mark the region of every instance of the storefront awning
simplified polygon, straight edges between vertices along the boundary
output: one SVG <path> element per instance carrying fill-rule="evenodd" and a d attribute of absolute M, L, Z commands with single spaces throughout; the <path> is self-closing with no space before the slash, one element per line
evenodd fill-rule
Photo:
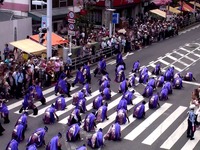
<path fill-rule="evenodd" d="M 191 0 L 190 4 L 194 5 L 199 8 L 200 8 L 200 4 L 196 2 L 192 1 Z"/>
<path fill-rule="evenodd" d="M 155 10 L 150 10 L 150 12 L 160 16 L 164 18 L 166 18 L 166 12 L 162 11 L 159 9 L 153 9 Z"/>
<path fill-rule="evenodd" d="M 180 7 L 183 7 L 182 9 L 180 8 L 180 10 L 191 12 L 194 12 L 194 9 L 186 3 L 184 2 L 180 2 L 179 0 L 178 4 L 179 2 Z"/>
<path fill-rule="evenodd" d="M 170 6 L 169 9 L 169 11 L 176 14 L 180 14 L 182 12 L 176 8 Z"/>
<path fill-rule="evenodd" d="M 24 39 L 26 40 L 21 40 L 9 43 L 13 46 L 16 47 L 21 50 L 29 54 L 32 54 L 46 51 L 46 47 L 44 47 L 44 46 L 29 39 Z"/>
<path fill-rule="evenodd" d="M 60 45 L 66 43 L 67 43 L 69 42 L 58 35 L 54 33 L 52 33 L 52 46 L 55 46 Z M 34 35 L 30 36 L 30 39 L 35 40 L 33 41 L 39 42 L 39 35 L 37 34 L 38 35 Z M 45 47 L 47 43 L 47 40 L 45 40 L 43 44 Z M 44 39 L 46 39 L 47 34 L 45 34 Z"/>

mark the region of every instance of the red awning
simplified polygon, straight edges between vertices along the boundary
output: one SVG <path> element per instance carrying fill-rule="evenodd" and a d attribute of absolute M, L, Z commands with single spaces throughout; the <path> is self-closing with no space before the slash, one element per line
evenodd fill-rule
<path fill-rule="evenodd" d="M 182 9 L 183 11 L 194 12 L 194 9 L 186 3 L 184 2 L 179 2 L 181 1 L 178 2 L 181 7 L 184 7 Z"/>
<path fill-rule="evenodd" d="M 69 42 L 58 35 L 54 33 L 52 33 L 52 46 L 60 45 L 66 43 L 67 43 Z M 39 42 L 39 35 L 37 34 L 38 35 L 34 35 L 30 36 L 30 39 L 35 40 L 33 41 Z M 43 44 L 45 47 L 47 43 L 47 40 L 45 40 Z M 46 39 L 47 34 L 46 33 L 44 39 Z"/>

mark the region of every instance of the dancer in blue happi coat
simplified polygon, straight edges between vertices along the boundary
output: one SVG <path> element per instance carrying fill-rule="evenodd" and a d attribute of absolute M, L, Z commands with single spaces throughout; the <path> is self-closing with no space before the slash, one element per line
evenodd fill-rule
<path fill-rule="evenodd" d="M 37 150 L 36 144 L 35 143 L 31 145 L 30 145 L 25 149 L 27 150 Z"/>
<path fill-rule="evenodd" d="M 110 88 L 104 88 L 104 89 L 101 94 L 102 94 L 104 100 L 110 100 L 111 98 L 111 92 Z"/>
<path fill-rule="evenodd" d="M 56 110 L 54 105 L 53 104 L 48 108 L 46 109 L 44 113 L 44 117 L 43 120 L 44 124 L 53 124 L 55 121 L 56 119 L 58 122 L 59 118 L 56 114 Z"/>
<path fill-rule="evenodd" d="M 80 135 L 80 124 L 77 123 L 72 125 L 67 129 L 66 134 L 66 140 L 69 142 L 74 142 L 80 140 L 81 140 Z"/>
<path fill-rule="evenodd" d="M 18 139 L 17 134 L 16 136 L 11 139 L 11 140 L 7 145 L 5 150 L 18 150 L 18 147 L 19 143 L 17 141 L 17 137 Z"/>
<path fill-rule="evenodd" d="M 148 98 L 149 97 L 153 95 L 153 87 L 148 85 L 147 85 L 144 90 L 143 95 L 142 93 L 143 96 Z"/>
<path fill-rule="evenodd" d="M 6 103 L 5 99 L 0 99 L 0 113 L 2 118 L 4 118 L 4 123 L 6 124 L 10 122 L 9 117 L 9 111 L 7 105 L 6 107 Z"/>
<path fill-rule="evenodd" d="M 48 130 L 48 127 L 45 126 L 44 128 L 38 128 L 38 129 L 33 132 L 35 133 L 32 133 L 32 134 L 29 138 L 27 143 L 27 147 L 33 144 L 36 144 L 37 147 L 42 147 L 40 146 L 45 145 L 45 138 L 44 140 L 45 135 Z"/>
<path fill-rule="evenodd" d="M 20 115 L 20 116 L 16 122 L 15 126 L 19 124 L 22 124 L 25 128 L 26 131 L 27 127 L 27 120 L 28 116 L 27 118 L 28 114 L 29 113 L 25 112 L 24 113 Z"/>
<path fill-rule="evenodd" d="M 18 143 L 19 143 L 24 140 L 25 136 L 25 127 L 21 124 L 19 124 L 15 126 L 12 133 L 12 139 L 17 136 L 17 139 L 16 139 Z"/>
<path fill-rule="evenodd" d="M 66 108 L 66 104 L 65 100 L 64 95 L 59 96 L 56 100 L 55 105 L 55 109 L 58 110 L 65 110 Z"/>
<path fill-rule="evenodd" d="M 92 93 L 90 85 L 87 83 L 85 84 L 84 84 L 83 88 L 85 95 L 86 96 L 90 96 Z"/>
<path fill-rule="evenodd" d="M 100 59 L 99 63 L 98 61 L 98 66 L 97 67 L 94 71 L 94 76 L 95 78 L 97 74 L 104 74 L 102 75 L 108 74 L 106 70 L 106 62 L 105 58 L 104 60 L 105 56 L 102 56 Z"/>
<path fill-rule="evenodd" d="M 67 74 L 64 72 L 62 72 L 59 77 L 56 83 L 54 91 L 55 91 L 55 94 L 56 96 L 59 91 L 59 86 L 58 85 L 60 80 L 67 79 Z"/>
<path fill-rule="evenodd" d="M 141 119 L 145 117 L 145 106 L 146 102 L 144 101 L 141 103 L 137 104 L 134 108 L 133 113 L 133 117 L 136 117 L 137 119 Z"/>
<path fill-rule="evenodd" d="M 183 80 L 188 81 L 192 81 L 192 80 L 196 81 L 196 80 L 193 75 L 192 72 L 187 72 L 183 78 Z"/>
<path fill-rule="evenodd" d="M 135 81 L 137 76 L 136 74 L 132 74 L 129 79 L 129 87 L 133 87 L 133 89 L 136 85 Z"/>
<path fill-rule="evenodd" d="M 179 89 L 183 88 L 182 82 L 182 78 L 176 77 L 178 78 L 175 78 L 173 82 L 173 86 L 175 89 Z"/>
<path fill-rule="evenodd" d="M 81 124 L 81 118 L 80 111 L 79 107 L 76 107 L 71 113 L 68 119 L 68 121 L 67 125 L 70 126 L 73 124 L 77 123 Z"/>
<path fill-rule="evenodd" d="M 130 80 L 126 79 L 120 83 L 118 92 L 121 93 L 125 93 L 128 89 L 129 81 Z"/>
<path fill-rule="evenodd" d="M 141 72 L 139 76 L 139 83 L 143 83 L 143 84 L 146 84 L 148 82 L 148 79 L 149 79 L 148 70 L 146 70 L 146 72 L 145 71 L 143 72 L 143 70 Z M 143 72 L 143 73 L 142 72 Z"/>
<path fill-rule="evenodd" d="M 85 92 L 82 88 L 82 90 L 77 92 L 73 95 L 72 105 L 77 106 L 78 104 L 78 102 L 80 99 L 84 99 L 85 97 Z"/>
<path fill-rule="evenodd" d="M 149 107 L 150 109 L 154 109 L 158 107 L 160 107 L 160 105 L 158 101 L 159 101 L 159 95 L 158 94 L 154 94 L 153 96 L 149 98 Z"/>
<path fill-rule="evenodd" d="M 122 98 L 119 102 L 117 106 L 117 110 L 116 108 L 117 111 L 121 109 L 123 109 L 127 110 L 127 100 L 126 99 L 122 97 Z"/>
<path fill-rule="evenodd" d="M 85 144 L 82 144 L 84 145 L 77 148 L 75 149 L 78 150 L 87 150 L 87 148 Z"/>
<path fill-rule="evenodd" d="M 81 113 L 85 113 L 87 111 L 86 106 L 86 99 L 84 98 L 81 99 L 80 98 L 76 106 L 77 107 L 79 107 Z"/>
<path fill-rule="evenodd" d="M 142 75 L 146 73 L 148 73 L 148 68 L 147 67 L 143 67 L 140 71 L 140 75 Z"/>
<path fill-rule="evenodd" d="M 131 91 L 127 90 L 123 95 L 123 97 L 127 102 L 128 105 L 131 105 L 129 104 L 133 105 L 132 99 L 133 101 L 133 95 L 135 91 L 133 90 Z"/>
<path fill-rule="evenodd" d="M 161 65 L 159 64 L 157 64 L 154 69 L 153 68 L 152 74 L 159 75 L 161 72 Z"/>
<path fill-rule="evenodd" d="M 115 82 L 123 82 L 121 81 L 125 80 L 124 66 L 122 64 L 118 64 L 116 67 L 115 74 Z"/>
<path fill-rule="evenodd" d="M 121 125 L 126 123 L 128 119 L 128 122 L 130 122 L 127 114 L 127 110 L 126 110 L 122 108 L 118 110 L 117 113 L 115 120 L 115 124 L 117 122 Z"/>
<path fill-rule="evenodd" d="M 46 147 L 46 150 L 62 150 L 62 146 L 60 140 L 62 137 L 62 135 L 59 131 L 58 135 L 54 136 L 50 141 Z"/>
<path fill-rule="evenodd" d="M 85 77 L 84 79 L 83 71 L 83 67 L 82 65 L 79 69 L 78 67 L 78 70 L 76 74 L 76 77 L 72 84 L 72 87 L 75 87 L 73 86 L 77 84 L 78 83 L 79 83 L 83 85 L 84 85 Z"/>
<path fill-rule="evenodd" d="M 101 85 L 104 80 L 112 81 L 111 80 L 109 76 L 109 74 L 106 74 L 102 76 L 100 80 L 99 78 L 99 87 Z"/>
<path fill-rule="evenodd" d="M 121 139 L 121 128 L 119 123 L 117 122 L 113 124 L 112 124 L 107 132 L 104 137 L 105 140 L 107 140 L 120 141 Z"/>
<path fill-rule="evenodd" d="M 126 69 L 126 65 L 123 59 L 121 51 L 118 51 L 118 53 L 116 57 L 116 64 L 119 65 L 120 64 L 124 66 L 124 71 Z"/>
<path fill-rule="evenodd" d="M 103 96 L 101 95 L 97 96 L 93 101 L 93 109 L 94 109 L 98 110 L 103 104 Z"/>
<path fill-rule="evenodd" d="M 101 92 L 106 88 L 110 88 L 110 81 L 108 80 L 104 80 L 101 84 L 99 88 L 100 93 Z"/>
<path fill-rule="evenodd" d="M 35 84 L 29 87 L 29 91 L 32 92 L 33 91 L 34 96 L 34 100 L 39 100 L 42 104 L 43 105 L 47 104 L 46 103 L 46 100 L 43 94 L 42 89 L 41 87 L 40 87 L 38 82 L 35 82 Z"/>
<path fill-rule="evenodd" d="M 147 84 L 147 85 L 152 86 L 153 90 L 154 89 L 156 88 L 156 81 L 154 77 L 150 78 Z"/>
<path fill-rule="evenodd" d="M 103 122 L 106 118 L 108 121 L 107 112 L 107 108 L 108 104 L 106 103 L 98 109 L 96 113 L 96 121 L 99 122 Z"/>
<path fill-rule="evenodd" d="M 101 128 L 89 138 L 88 139 L 88 144 L 87 142 L 88 146 L 90 146 L 92 148 L 99 148 L 103 147 L 104 143 L 104 139 L 102 129 Z"/>
<path fill-rule="evenodd" d="M 165 79 L 165 81 L 171 81 L 173 79 L 174 75 L 174 69 L 175 68 L 171 67 L 167 69 L 164 75 Z"/>
<path fill-rule="evenodd" d="M 133 72 L 139 72 L 140 68 L 140 63 L 138 59 L 137 61 L 133 63 L 132 73 Z"/>
<path fill-rule="evenodd" d="M 83 129 L 88 132 L 90 132 L 90 131 L 95 129 L 96 127 L 96 122 L 95 124 L 96 121 L 95 112 L 91 112 L 93 113 L 88 113 L 90 114 L 86 115 L 84 122 L 84 124 Z"/>
<path fill-rule="evenodd" d="M 85 82 L 91 84 L 91 78 L 90 67 L 90 63 L 88 60 L 88 62 L 84 64 L 83 69 L 83 71 L 84 79 L 87 81 Z"/>
<path fill-rule="evenodd" d="M 24 101 L 23 99 L 21 110 L 20 108 L 19 113 L 22 113 L 23 110 L 26 110 L 29 109 L 27 110 L 32 109 L 33 111 L 33 115 L 37 115 L 38 114 L 38 110 L 36 106 L 34 104 L 34 94 L 32 92 L 26 91 L 26 93 L 24 97 Z"/>
<path fill-rule="evenodd" d="M 173 93 L 173 89 L 171 83 L 172 82 L 166 82 L 163 86 L 163 88 L 167 88 L 168 90 L 168 94 L 172 94 Z"/>
<path fill-rule="evenodd" d="M 160 75 L 157 80 L 156 83 L 156 87 L 162 87 L 164 83 L 165 79 L 163 75 Z"/>
<path fill-rule="evenodd" d="M 163 87 L 160 92 L 159 95 L 159 100 L 168 100 L 168 89 L 165 87 Z"/>
<path fill-rule="evenodd" d="M 58 92 L 61 94 L 65 94 L 69 97 L 71 97 L 70 93 L 70 89 L 71 85 L 67 82 L 67 78 L 64 78 L 59 80 L 57 85 L 55 86 L 58 86 L 54 88 L 57 89 L 56 94 L 55 94 L 56 96 Z"/>

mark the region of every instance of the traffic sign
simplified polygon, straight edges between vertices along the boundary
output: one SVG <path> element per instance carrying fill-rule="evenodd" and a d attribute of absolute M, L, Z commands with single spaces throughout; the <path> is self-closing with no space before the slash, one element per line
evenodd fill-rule
<path fill-rule="evenodd" d="M 68 19 L 68 23 L 74 24 L 75 22 L 75 20 L 73 19 Z"/>
<path fill-rule="evenodd" d="M 73 31 L 75 29 L 75 25 L 71 23 L 70 22 L 68 26 L 70 31 L 71 29 Z"/>
<path fill-rule="evenodd" d="M 68 13 L 68 17 L 71 19 L 74 19 L 75 17 L 75 15 L 73 11 L 71 11 Z"/>
<path fill-rule="evenodd" d="M 112 23 L 114 24 L 118 24 L 119 22 L 119 13 L 113 13 L 112 16 Z"/>
<path fill-rule="evenodd" d="M 75 36 L 75 31 L 68 30 L 68 35 Z"/>

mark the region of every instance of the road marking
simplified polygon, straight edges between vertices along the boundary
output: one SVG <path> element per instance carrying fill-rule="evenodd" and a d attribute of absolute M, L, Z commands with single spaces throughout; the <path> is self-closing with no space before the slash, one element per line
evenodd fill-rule
<path fill-rule="evenodd" d="M 183 112 L 187 109 L 187 107 L 179 106 L 171 115 L 166 118 L 168 119 L 165 119 L 151 134 L 141 143 L 148 145 L 152 145 L 166 130 Z"/>
<path fill-rule="evenodd" d="M 184 146 L 183 146 L 181 150 L 191 150 L 195 148 L 195 147 L 198 143 L 200 139 L 200 132 L 198 129 L 195 133 L 195 139 L 194 140 L 190 140 L 190 138 Z"/>
<path fill-rule="evenodd" d="M 186 118 L 179 126 L 168 138 L 161 146 L 160 148 L 167 149 L 168 149 L 168 150 L 172 148 L 173 146 L 180 138 L 185 132 L 187 129 L 187 122 L 188 118 Z"/>
<path fill-rule="evenodd" d="M 159 59 L 160 62 L 168 66 L 169 65 L 171 64 L 169 63 L 168 62 L 161 59 Z"/>
<path fill-rule="evenodd" d="M 68 120 L 69 116 L 66 117 L 61 120 L 58 123 L 60 123 L 60 124 L 66 124 Z M 114 103 L 117 103 L 117 101 L 119 101 L 119 99 L 121 99 L 122 97 L 120 97 L 119 98 L 114 100 L 115 100 L 108 104 L 108 108 L 112 107 L 110 105 L 113 105 Z M 91 103 L 87 105 L 86 108 L 89 111 L 93 109 L 92 107 L 93 106 L 93 103 Z M 111 92 L 111 97 L 115 96 L 117 93 L 114 92 Z M 91 98 L 90 98 L 91 99 Z M 112 103 L 112 104 L 111 104 Z M 84 121 L 84 120 L 83 121 Z"/>
<path fill-rule="evenodd" d="M 183 81 L 182 82 L 184 83 L 194 85 L 200 86 L 200 83 L 195 82 Z"/>
<path fill-rule="evenodd" d="M 19 101 L 14 103 L 7 106 L 8 108 L 8 110 L 10 110 L 19 106 L 22 105 L 23 99 Z M 50 87 L 52 88 L 48 88 L 48 89 L 43 91 L 43 95 L 45 95 L 54 91 L 55 87 Z"/>
<path fill-rule="evenodd" d="M 107 126 L 114 121 L 115 121 L 115 119 L 117 114 L 116 110 L 112 115 L 109 116 L 109 120 L 107 120 L 103 122 L 97 124 L 97 129 L 102 128 L 103 129 Z M 136 93 L 135 91 L 135 93 L 140 95 L 140 96 L 135 98 L 134 100 L 133 98 L 134 105 L 136 102 L 136 104 L 140 102 L 144 99 L 143 96 L 141 96 L 138 92 Z M 129 110 L 133 108 L 135 106 L 133 105 L 128 105 L 127 108 L 127 110 Z M 118 103 L 117 104 L 118 106 Z"/>
<path fill-rule="evenodd" d="M 137 127 L 124 137 L 124 139 L 126 139 L 132 141 L 136 138 L 149 126 L 158 118 L 168 109 L 172 106 L 172 104 L 166 103 L 162 105 L 162 108 L 157 110 L 147 118 L 139 125 Z"/>

